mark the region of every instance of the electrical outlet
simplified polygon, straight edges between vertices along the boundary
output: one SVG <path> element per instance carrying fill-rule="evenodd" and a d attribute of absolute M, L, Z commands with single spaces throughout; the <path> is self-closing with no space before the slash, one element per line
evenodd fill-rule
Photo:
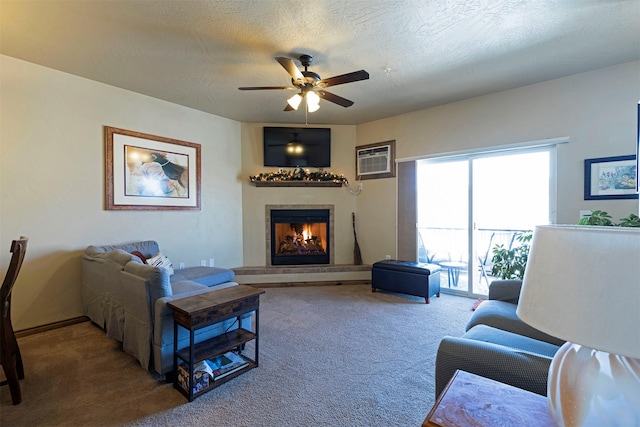
<path fill-rule="evenodd" d="M 209 267 L 213 267 L 215 266 L 215 262 L 214 258 L 210 258 L 209 261 Z"/>
<path fill-rule="evenodd" d="M 385 259 L 388 260 L 392 259 L 391 258 L 391 256 L 389 255 L 385 255 Z"/>
<path fill-rule="evenodd" d="M 207 264 L 206 260 L 201 260 L 201 266 L 207 266 Z"/>
<path fill-rule="evenodd" d="M 185 264 L 184 262 L 180 262 L 179 265 L 179 269 L 183 269 L 185 268 Z"/>
<path fill-rule="evenodd" d="M 581 210 L 579 211 L 580 219 L 591 214 L 594 211 L 590 210 Z"/>

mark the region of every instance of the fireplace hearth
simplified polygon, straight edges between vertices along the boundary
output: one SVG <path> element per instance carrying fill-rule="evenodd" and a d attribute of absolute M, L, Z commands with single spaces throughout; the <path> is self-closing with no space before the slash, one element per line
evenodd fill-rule
<path fill-rule="evenodd" d="M 270 260 L 270 265 L 297 265 L 330 264 L 332 259 L 331 254 L 331 242 L 332 238 L 331 227 L 331 209 L 316 209 L 288 207 L 285 209 L 275 208 L 268 210 L 269 222 Z"/>

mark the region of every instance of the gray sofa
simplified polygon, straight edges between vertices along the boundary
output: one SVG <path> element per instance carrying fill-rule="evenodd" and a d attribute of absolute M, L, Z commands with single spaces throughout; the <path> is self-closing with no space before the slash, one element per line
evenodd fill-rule
<path fill-rule="evenodd" d="M 471 317 L 467 325 L 465 334 L 461 337 L 445 336 L 440 343 L 436 358 L 436 398 L 441 393 L 457 369 L 466 371 L 542 395 L 546 395 L 548 371 L 552 359 L 564 341 L 546 334 L 528 325 L 519 319 L 516 312 L 521 286 L 521 282 L 516 280 L 498 280 L 491 283 L 489 290 L 489 299 L 481 303 Z"/>
<path fill-rule="evenodd" d="M 119 245 L 87 247 L 82 256 L 82 297 L 84 314 L 104 330 L 109 338 L 122 342 L 123 350 L 136 358 L 145 369 L 152 369 L 161 375 L 173 370 L 173 312 L 167 305 L 169 301 L 238 285 L 233 281 L 234 275 L 232 270 L 210 267 L 193 267 L 177 270 L 172 274 L 166 269 L 145 264 L 134 252 L 139 252 L 147 259 L 161 252 L 156 241 L 143 241 Z M 237 322 L 233 319 L 196 330 L 195 340 L 199 342 L 237 328 Z M 179 328 L 179 349 L 189 345 L 189 332 Z M 251 329 L 251 313 L 241 320 L 241 327 Z"/>

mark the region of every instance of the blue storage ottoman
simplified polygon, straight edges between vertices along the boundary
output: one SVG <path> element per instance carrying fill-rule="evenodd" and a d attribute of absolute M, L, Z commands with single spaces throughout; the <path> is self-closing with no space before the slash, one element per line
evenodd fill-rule
<path fill-rule="evenodd" d="M 440 266 L 433 264 L 429 264 L 395 260 L 386 260 L 375 262 L 372 267 L 372 293 L 378 289 L 407 294 L 425 298 L 426 303 L 429 304 L 429 298 L 434 295 L 440 297 Z"/>

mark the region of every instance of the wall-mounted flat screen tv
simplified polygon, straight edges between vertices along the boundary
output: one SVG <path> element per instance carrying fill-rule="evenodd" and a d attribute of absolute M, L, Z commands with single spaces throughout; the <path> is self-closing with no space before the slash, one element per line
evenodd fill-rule
<path fill-rule="evenodd" d="M 287 167 L 313 167 L 322 168 L 331 166 L 331 128 L 317 128 L 263 127 L 264 166 Z"/>

